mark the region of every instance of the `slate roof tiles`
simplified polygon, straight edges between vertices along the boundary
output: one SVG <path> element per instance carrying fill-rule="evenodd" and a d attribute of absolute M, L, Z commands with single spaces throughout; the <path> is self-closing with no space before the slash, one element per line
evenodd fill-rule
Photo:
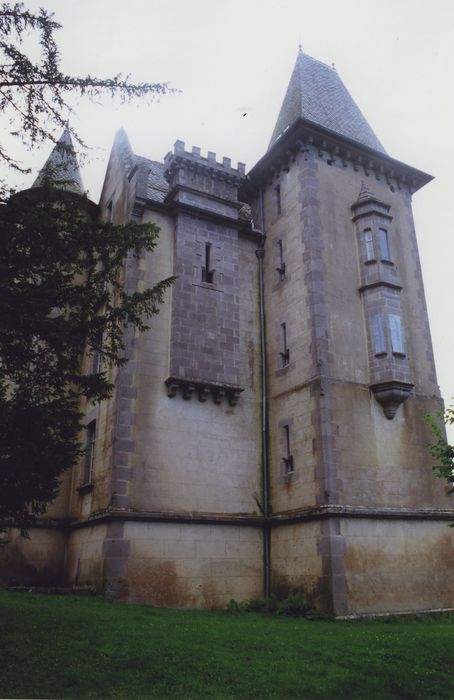
<path fill-rule="evenodd" d="M 385 150 L 349 93 L 335 69 L 315 59 L 300 51 L 287 90 L 270 143 L 270 148 L 279 136 L 300 117 L 307 119 L 342 136 L 345 136 L 375 150 L 385 153 Z"/>

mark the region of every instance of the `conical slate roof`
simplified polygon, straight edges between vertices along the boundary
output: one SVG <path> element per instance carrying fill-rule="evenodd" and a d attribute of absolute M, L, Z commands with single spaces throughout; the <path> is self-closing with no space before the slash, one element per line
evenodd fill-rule
<path fill-rule="evenodd" d="M 335 69 L 309 56 L 300 50 L 278 118 L 270 143 L 270 147 L 281 134 L 299 118 L 304 118 L 336 133 L 354 140 L 372 149 L 385 153 L 385 150 L 348 92 Z"/>
<path fill-rule="evenodd" d="M 76 155 L 69 129 L 66 126 L 60 138 L 54 147 L 46 162 L 35 181 L 32 187 L 40 187 L 45 179 L 51 179 L 59 188 L 80 194 L 85 192 L 80 173 Z"/>

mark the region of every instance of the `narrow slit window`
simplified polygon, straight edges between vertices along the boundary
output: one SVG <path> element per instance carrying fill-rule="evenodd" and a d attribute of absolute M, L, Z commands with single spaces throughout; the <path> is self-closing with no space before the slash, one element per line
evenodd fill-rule
<path fill-rule="evenodd" d="M 102 355 L 99 349 L 94 349 L 91 356 L 91 360 L 90 373 L 93 374 L 99 374 L 102 369 Z"/>
<path fill-rule="evenodd" d="M 93 479 L 93 472 L 95 452 L 96 436 L 96 420 L 92 420 L 86 427 L 86 444 L 84 461 L 83 465 L 82 482 L 82 486 L 87 485 L 92 483 Z"/>
<path fill-rule="evenodd" d="M 202 269 L 202 281 L 211 284 L 213 283 L 214 276 L 215 270 L 211 268 L 211 252 L 212 244 L 208 241 L 205 245 L 205 265 Z"/>
<path fill-rule="evenodd" d="M 280 185 L 277 185 L 274 189 L 275 196 L 275 200 L 276 214 L 280 215 L 282 211 L 281 196 L 281 189 Z"/>
<path fill-rule="evenodd" d="M 373 345 L 373 349 L 375 354 L 386 354 L 386 341 L 384 329 L 383 319 L 380 314 L 376 314 L 371 317 L 371 332 Z"/>
<path fill-rule="evenodd" d="M 278 273 L 279 277 L 279 281 L 284 281 L 286 274 L 286 265 L 284 260 L 283 251 L 283 244 L 282 240 L 277 241 L 278 254 L 278 258 L 279 266 L 275 269 Z"/>
<path fill-rule="evenodd" d="M 387 261 L 391 261 L 389 245 L 388 234 L 387 230 L 380 228 L 378 231 L 378 236 L 380 255 L 381 260 Z"/>
<path fill-rule="evenodd" d="M 389 326 L 391 339 L 392 353 L 405 355 L 404 339 L 401 317 L 395 314 L 389 314 Z"/>
<path fill-rule="evenodd" d="M 282 367 L 286 367 L 289 363 L 289 349 L 287 343 L 287 333 L 286 324 L 282 322 L 281 326 L 282 346 L 282 350 L 280 353 L 282 363 Z"/>
<path fill-rule="evenodd" d="M 293 473 L 294 469 L 293 457 L 291 453 L 290 440 L 290 429 L 289 425 L 284 425 L 282 429 L 282 435 L 281 437 L 282 441 L 283 455 L 282 459 L 283 469 L 284 474 L 289 474 Z"/>
<path fill-rule="evenodd" d="M 371 261 L 375 259 L 375 255 L 374 248 L 373 238 L 371 229 L 365 229 L 364 234 L 364 238 L 366 257 L 366 261 Z"/>
<path fill-rule="evenodd" d="M 106 207 L 106 220 L 107 222 L 111 222 L 112 221 L 113 209 L 113 205 L 112 200 L 110 200 Z"/>

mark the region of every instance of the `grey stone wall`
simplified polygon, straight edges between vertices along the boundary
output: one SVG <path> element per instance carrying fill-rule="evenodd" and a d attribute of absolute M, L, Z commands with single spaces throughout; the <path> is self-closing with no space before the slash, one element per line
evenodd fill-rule
<path fill-rule="evenodd" d="M 175 273 L 178 277 L 173 294 L 172 326 L 170 362 L 170 375 L 180 378 L 234 385 L 240 385 L 239 328 L 238 236 L 237 230 L 182 212 L 177 218 L 175 246 Z M 212 283 L 204 282 L 202 273 L 205 266 L 205 244 L 211 244 L 211 266 L 214 271 Z"/>

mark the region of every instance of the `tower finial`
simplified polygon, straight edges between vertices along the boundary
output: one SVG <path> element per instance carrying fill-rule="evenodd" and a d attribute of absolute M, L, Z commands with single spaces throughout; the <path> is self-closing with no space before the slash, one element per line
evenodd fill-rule
<path fill-rule="evenodd" d="M 363 200 L 366 200 L 374 196 L 373 194 L 364 180 L 362 180 L 361 183 L 361 187 L 357 202 L 358 201 L 359 202 Z"/>

